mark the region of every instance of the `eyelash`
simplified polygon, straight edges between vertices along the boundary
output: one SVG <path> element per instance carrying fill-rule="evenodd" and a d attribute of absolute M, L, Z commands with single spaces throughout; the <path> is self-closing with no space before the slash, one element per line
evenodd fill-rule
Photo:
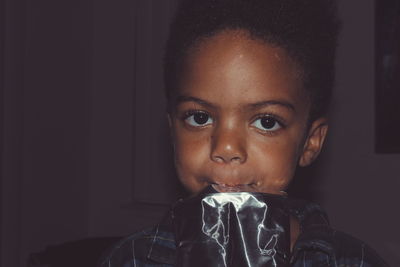
<path fill-rule="evenodd" d="M 254 127 L 258 130 L 264 133 L 269 134 L 274 134 L 280 130 L 286 128 L 286 124 L 283 119 L 280 118 L 280 116 L 270 113 L 266 113 L 268 114 L 261 114 L 256 116 L 252 121 L 251 125 L 252 125 L 259 120 L 266 118 L 270 118 L 274 120 L 278 125 L 280 127 L 279 129 L 271 130 L 264 130 L 257 127 Z"/>
<path fill-rule="evenodd" d="M 205 111 L 201 110 L 187 110 L 189 111 L 185 111 L 181 117 L 182 120 L 183 118 L 183 120 L 188 118 L 189 117 L 198 113 L 204 113 L 209 115 L 209 113 Z"/>
<path fill-rule="evenodd" d="M 204 114 L 208 116 L 209 118 L 213 120 L 213 118 L 208 112 L 201 110 L 189 110 L 185 112 L 181 118 L 184 123 L 192 127 L 199 128 L 204 127 L 210 124 L 200 125 L 198 126 L 190 125 L 187 121 L 190 117 L 195 115 L 198 114 Z"/>

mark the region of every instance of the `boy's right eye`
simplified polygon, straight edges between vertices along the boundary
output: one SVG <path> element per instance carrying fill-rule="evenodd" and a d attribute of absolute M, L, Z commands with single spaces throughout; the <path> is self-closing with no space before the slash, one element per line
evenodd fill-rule
<path fill-rule="evenodd" d="M 213 120 L 209 114 L 205 112 L 201 111 L 191 111 L 187 113 L 185 117 L 185 122 L 192 126 L 197 127 L 201 127 L 209 125 L 213 123 Z"/>

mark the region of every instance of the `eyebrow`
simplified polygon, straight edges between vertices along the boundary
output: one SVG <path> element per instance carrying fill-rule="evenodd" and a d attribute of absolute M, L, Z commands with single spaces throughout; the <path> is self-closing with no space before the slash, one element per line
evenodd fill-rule
<path fill-rule="evenodd" d="M 215 109 L 217 108 L 216 105 L 213 104 L 207 101 L 203 100 L 199 98 L 194 97 L 190 96 L 180 95 L 176 97 L 175 104 L 178 105 L 184 102 L 195 102 L 203 106 L 204 106 Z"/>
<path fill-rule="evenodd" d="M 290 110 L 295 111 L 295 109 L 294 105 L 286 101 L 276 100 L 265 100 L 267 101 L 263 101 L 249 104 L 247 105 L 254 109 L 262 108 L 262 107 L 274 105 L 279 105 L 285 107 Z"/>
<path fill-rule="evenodd" d="M 265 100 L 267 101 L 262 101 L 243 105 L 252 109 L 257 109 L 262 108 L 268 106 L 277 105 L 282 106 L 293 111 L 295 111 L 295 109 L 294 105 L 286 101 L 276 100 Z M 216 105 L 211 103 L 207 101 L 196 97 L 182 95 L 178 95 L 175 101 L 175 104 L 178 105 L 184 102 L 194 102 L 207 107 L 216 109 L 217 107 Z"/>

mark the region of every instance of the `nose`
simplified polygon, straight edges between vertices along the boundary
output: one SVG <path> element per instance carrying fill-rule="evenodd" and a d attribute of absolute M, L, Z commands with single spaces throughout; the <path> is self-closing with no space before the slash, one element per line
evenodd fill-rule
<path fill-rule="evenodd" d="M 223 129 L 219 128 L 221 129 L 216 129 L 211 138 L 212 140 L 212 147 L 210 157 L 214 162 L 221 163 L 238 163 L 242 164 L 247 161 L 246 143 L 246 139 L 240 131 L 236 129 Z"/>

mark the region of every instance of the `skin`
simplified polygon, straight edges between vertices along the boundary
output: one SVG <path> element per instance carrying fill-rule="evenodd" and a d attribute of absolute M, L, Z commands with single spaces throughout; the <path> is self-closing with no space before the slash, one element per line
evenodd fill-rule
<path fill-rule="evenodd" d="M 173 98 L 173 110 L 168 116 L 175 153 L 175 163 L 178 176 L 185 188 L 194 194 L 211 185 L 220 192 L 246 191 L 282 194 L 292 179 L 297 166 L 307 166 L 317 157 L 322 147 L 328 128 L 325 117 L 318 119 L 309 124 L 308 119 L 310 107 L 310 100 L 306 90 L 302 87 L 301 70 L 282 48 L 251 38 L 245 31 L 235 30 L 227 30 L 203 40 L 190 50 L 184 64 L 180 84 Z M 265 116 L 269 118 L 268 128 L 263 127 L 262 120 Z"/>

